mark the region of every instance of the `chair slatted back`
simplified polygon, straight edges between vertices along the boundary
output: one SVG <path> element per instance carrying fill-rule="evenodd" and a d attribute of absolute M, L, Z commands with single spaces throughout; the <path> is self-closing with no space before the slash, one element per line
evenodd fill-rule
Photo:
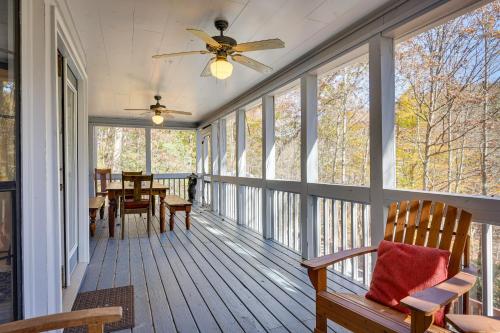
<path fill-rule="evenodd" d="M 122 176 L 124 175 L 128 176 L 135 175 L 142 175 L 143 172 L 141 171 L 122 171 Z"/>
<path fill-rule="evenodd" d="M 94 179 L 94 184 L 96 197 L 99 193 L 103 193 L 107 191 L 107 186 L 110 181 L 111 183 L 111 169 L 101 169 L 95 168 Z"/>
<path fill-rule="evenodd" d="M 142 186 L 144 182 L 148 183 L 147 185 L 149 188 L 148 194 L 146 194 L 148 197 L 148 201 L 151 201 L 153 181 L 153 175 L 128 175 L 122 174 L 122 194 L 123 198 L 127 197 L 127 198 L 131 199 L 135 202 L 139 202 L 143 200 Z M 130 181 L 133 185 L 133 194 L 126 195 L 126 183 Z"/>
<path fill-rule="evenodd" d="M 471 222 L 472 216 L 469 212 L 441 202 L 434 202 L 427 200 L 406 200 L 398 202 L 393 202 L 389 207 L 384 239 L 390 241 L 436 248 L 450 251 L 451 253 L 448 271 L 449 277 L 453 276 L 459 272 L 460 268 L 461 259 L 468 243 L 468 235 Z"/>

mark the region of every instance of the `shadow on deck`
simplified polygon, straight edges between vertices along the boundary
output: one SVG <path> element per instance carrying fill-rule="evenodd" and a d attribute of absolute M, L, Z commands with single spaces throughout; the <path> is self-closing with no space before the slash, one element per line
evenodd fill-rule
<path fill-rule="evenodd" d="M 107 220 L 98 220 L 96 236 L 90 240 L 91 259 L 80 292 L 134 284 L 135 293 L 135 328 L 124 332 L 289 332 L 312 332 L 315 322 L 315 293 L 309 281 L 306 270 L 301 267 L 299 255 L 270 240 L 265 240 L 257 233 L 228 221 L 210 211 L 197 207 L 193 209 L 191 230 L 185 230 L 184 215 L 179 213 L 174 231 L 160 234 L 158 214 L 152 218 L 153 225 L 151 237 L 147 237 L 145 216 L 128 215 L 126 222 L 126 238 L 121 240 L 121 226 L 117 226 L 115 233 L 116 239 L 108 239 Z M 362 293 L 363 289 L 346 279 L 329 272 L 329 287 L 334 289 Z M 344 331 L 329 323 L 331 331 Z"/>

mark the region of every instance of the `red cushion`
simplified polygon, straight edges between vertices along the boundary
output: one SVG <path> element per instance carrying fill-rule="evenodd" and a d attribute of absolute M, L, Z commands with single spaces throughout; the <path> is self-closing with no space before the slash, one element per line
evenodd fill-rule
<path fill-rule="evenodd" d="M 149 201 L 147 200 L 143 200 L 134 202 L 133 200 L 127 200 L 127 198 L 124 202 L 124 208 L 127 209 L 135 209 L 148 208 L 149 204 Z"/>
<path fill-rule="evenodd" d="M 404 313 L 410 314 L 410 310 L 402 305 L 400 305 L 400 300 L 416 292 L 433 286 L 447 279 L 448 267 L 450 252 L 445 250 L 420 246 L 397 243 L 386 241 L 382 241 L 378 248 L 378 256 L 372 277 L 370 288 L 365 297 L 388 306 Z M 435 325 L 444 326 L 444 311 L 442 309 L 435 314 Z"/>

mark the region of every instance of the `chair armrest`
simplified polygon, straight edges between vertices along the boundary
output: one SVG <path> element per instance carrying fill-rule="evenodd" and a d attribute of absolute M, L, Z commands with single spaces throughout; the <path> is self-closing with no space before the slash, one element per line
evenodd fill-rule
<path fill-rule="evenodd" d="M 330 265 L 353 257 L 375 252 L 377 251 L 378 246 L 372 246 L 370 247 L 365 247 L 347 250 L 342 251 L 335 253 L 319 257 L 308 260 L 302 262 L 301 265 L 311 270 L 317 270 L 326 267 Z"/>
<path fill-rule="evenodd" d="M 406 297 L 400 301 L 401 304 L 414 311 L 420 312 L 426 316 L 431 315 L 440 309 L 467 292 L 474 286 L 477 277 L 462 271 L 453 277 L 445 281 L 434 286 L 418 292 L 412 295 Z"/>
<path fill-rule="evenodd" d="M 0 326 L 0 332 L 5 333 L 39 332 L 48 331 L 72 327 L 94 325 L 100 325 L 117 321 L 122 318 L 122 307 L 106 307 L 104 308 L 98 308 L 61 313 L 21 320 L 1 325 Z"/>

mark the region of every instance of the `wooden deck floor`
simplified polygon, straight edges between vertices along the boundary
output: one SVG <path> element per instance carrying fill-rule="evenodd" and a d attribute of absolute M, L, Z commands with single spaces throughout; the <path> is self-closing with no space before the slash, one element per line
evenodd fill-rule
<path fill-rule="evenodd" d="M 124 240 L 120 239 L 120 226 L 115 233 L 118 239 L 107 239 L 107 220 L 98 221 L 96 237 L 91 239 L 91 259 L 80 291 L 87 291 L 134 284 L 135 293 L 135 328 L 126 332 L 305 332 L 311 332 L 314 326 L 315 296 L 306 272 L 299 264 L 301 256 L 272 241 L 263 240 L 261 236 L 245 228 L 223 220 L 212 212 L 196 207 L 192 214 L 192 223 L 190 232 L 185 230 L 182 213 L 178 215 L 174 232 L 159 233 L 159 219 L 153 216 L 153 229 L 151 237 L 147 238 L 145 217 L 129 215 L 126 221 L 126 236 Z M 361 288 L 336 275 L 333 283 L 334 273 L 329 273 L 329 288 L 363 292 Z M 329 324 L 331 331 L 343 331 Z"/>

